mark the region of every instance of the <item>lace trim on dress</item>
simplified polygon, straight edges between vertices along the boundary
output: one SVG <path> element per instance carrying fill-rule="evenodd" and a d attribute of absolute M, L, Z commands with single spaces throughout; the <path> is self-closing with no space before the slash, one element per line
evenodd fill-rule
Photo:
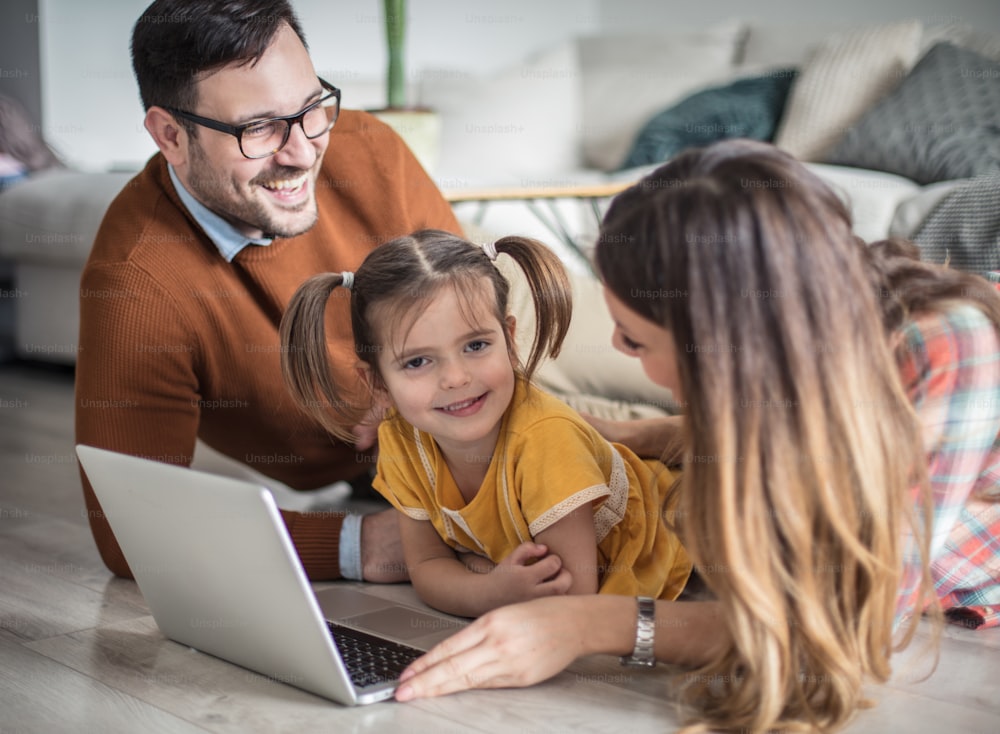
<path fill-rule="evenodd" d="M 625 516 L 629 497 L 629 483 L 624 461 L 618 451 L 612 445 L 612 468 L 608 486 L 610 490 L 610 495 L 596 513 L 594 518 L 597 541 L 601 542 L 615 526 L 623 520 Z"/>
<path fill-rule="evenodd" d="M 402 512 L 412 519 L 417 520 L 430 520 L 430 514 L 427 510 L 422 508 L 402 507 Z"/>
<path fill-rule="evenodd" d="M 600 484 L 582 490 L 565 499 L 545 512 L 529 525 L 529 531 L 533 537 L 563 518 L 579 507 L 588 502 L 608 496 L 609 492 L 608 485 Z M 595 530 L 596 528 L 596 513 L 595 515 Z"/>
<path fill-rule="evenodd" d="M 449 509 L 444 507 L 440 508 L 446 527 L 449 538 L 456 543 L 460 544 L 460 541 L 455 536 L 454 525 L 456 525 L 477 545 L 480 552 L 488 557 L 485 547 L 472 531 L 459 511 Z"/>
<path fill-rule="evenodd" d="M 425 448 L 421 440 L 420 431 L 414 427 L 414 439 L 417 446 L 419 456 L 427 477 L 430 486 L 432 490 L 436 490 L 436 475 L 433 469 Z"/>

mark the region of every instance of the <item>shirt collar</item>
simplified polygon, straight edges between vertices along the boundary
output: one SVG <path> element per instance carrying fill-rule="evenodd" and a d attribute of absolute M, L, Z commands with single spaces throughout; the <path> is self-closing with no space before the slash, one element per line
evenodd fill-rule
<path fill-rule="evenodd" d="M 168 164 L 169 175 L 176 191 L 182 202 L 192 216 L 216 247 L 227 262 L 231 262 L 239 252 L 249 245 L 267 246 L 273 242 L 273 238 L 249 238 L 240 232 L 229 222 L 205 206 L 192 195 L 180 181 L 172 166 Z"/>

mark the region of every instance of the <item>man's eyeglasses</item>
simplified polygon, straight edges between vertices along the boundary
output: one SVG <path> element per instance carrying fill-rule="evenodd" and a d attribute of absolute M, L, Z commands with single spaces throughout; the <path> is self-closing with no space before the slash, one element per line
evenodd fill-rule
<path fill-rule="evenodd" d="M 291 115 L 260 120 L 241 125 L 234 126 L 174 108 L 165 108 L 173 114 L 200 125 L 232 135 L 237 139 L 242 154 L 248 159 L 259 159 L 274 155 L 285 146 L 290 136 L 292 125 L 299 123 L 306 137 L 313 140 L 330 131 L 339 117 L 341 91 L 324 80 L 318 79 L 322 87 L 328 93 L 299 112 Z"/>

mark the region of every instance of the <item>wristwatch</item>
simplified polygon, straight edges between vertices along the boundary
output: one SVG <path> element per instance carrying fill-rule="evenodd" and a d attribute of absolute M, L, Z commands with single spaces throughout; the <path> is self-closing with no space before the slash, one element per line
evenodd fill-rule
<path fill-rule="evenodd" d="M 655 613 L 655 601 L 648 597 L 637 597 L 638 610 L 636 632 L 636 639 L 634 649 L 630 656 L 623 656 L 619 659 L 622 665 L 640 667 L 653 667 L 656 663 L 654 652 Z"/>

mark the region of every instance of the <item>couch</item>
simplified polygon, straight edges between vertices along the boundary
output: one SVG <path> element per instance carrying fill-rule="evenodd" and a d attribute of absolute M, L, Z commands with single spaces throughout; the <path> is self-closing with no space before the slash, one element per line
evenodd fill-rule
<path fill-rule="evenodd" d="M 701 30 L 573 38 L 488 78 L 473 77 L 459 69 L 424 70 L 416 81 L 419 102 L 441 114 L 441 146 L 430 171 L 444 191 L 488 187 L 530 188 L 634 181 L 657 165 L 656 154 L 668 155 L 684 143 L 737 135 L 769 139 L 798 156 L 842 195 L 852 211 L 858 235 L 869 241 L 892 235 L 918 238 L 926 222 L 952 197 L 1000 196 L 996 172 L 1000 155 L 1000 109 L 983 129 L 946 118 L 896 124 L 903 153 L 882 151 L 878 115 L 900 114 L 899 95 L 930 51 L 943 42 L 984 60 L 960 81 L 982 82 L 975 98 L 995 99 L 1000 81 L 1000 36 L 957 26 L 927 26 L 915 20 L 834 31 L 826 28 L 780 28 L 732 20 Z M 79 277 L 105 207 L 130 178 L 128 173 L 88 174 L 62 170 L 31 177 L 0 194 L 0 257 L 13 266 L 16 309 L 15 351 L 24 358 L 68 363 L 75 362 Z M 548 229 L 520 202 L 496 202 L 477 212 L 472 204 L 455 204 L 458 216 L 490 233 L 526 233 L 558 246 Z M 557 212 L 574 239 L 586 249 L 598 226 L 591 207 L 569 198 L 557 203 Z M 973 252 L 974 270 L 1000 270 L 977 260 L 984 238 L 1000 251 L 998 215 L 978 223 L 974 241 L 960 230 L 942 257 L 964 243 Z M 944 146 L 948 164 L 929 181 L 920 172 L 894 173 L 900 154 L 909 164 Z M 919 81 L 949 111 L 947 76 L 924 74 Z M 343 85 L 346 103 L 371 97 L 372 85 L 350 79 Z M 966 217 L 952 215 L 931 229 L 938 241 L 965 226 Z M 573 250 L 560 249 L 571 269 L 585 275 L 588 266 Z M 734 88 L 750 94 L 763 87 L 764 97 L 732 97 Z M 978 152 L 971 162 L 961 155 L 971 140 Z M 1000 197 L 995 206 L 976 209 L 1000 213 Z"/>
<path fill-rule="evenodd" d="M 435 174 L 442 188 L 494 186 L 531 187 L 633 181 L 654 168 L 657 159 L 647 156 L 648 166 L 632 166 L 643 157 L 641 139 L 653 117 L 674 115 L 672 134 L 687 132 L 692 144 L 755 132 L 797 156 L 842 194 L 852 210 L 856 232 L 868 242 L 891 235 L 914 237 L 931 211 L 964 180 L 1000 166 L 1000 71 L 1000 36 L 957 25 L 926 26 L 917 20 L 842 29 L 764 26 L 731 20 L 703 30 L 644 34 L 608 35 L 572 39 L 489 78 L 473 78 L 455 71 L 426 72 L 419 101 L 442 114 L 443 143 Z M 854 150 L 837 150 L 849 132 L 907 81 L 918 62 L 939 43 L 949 43 L 975 54 L 993 65 L 952 71 L 988 90 L 993 108 L 979 109 L 970 134 L 982 167 L 956 166 L 931 180 L 916 178 L 904 165 L 921 154 L 899 143 L 911 141 L 927 150 L 952 137 L 965 122 L 936 112 L 901 110 L 895 128 L 905 140 L 885 141 L 877 128 L 868 137 L 853 135 Z M 747 96 L 724 99 L 741 80 L 780 81 L 794 75 L 783 99 L 771 93 L 771 108 L 747 124 Z M 547 231 L 514 204 L 495 204 L 481 221 L 488 231 L 522 229 L 544 236 Z M 561 208 L 562 218 L 584 244 L 593 239 L 595 222 L 588 209 L 567 201 Z M 948 98 L 949 79 L 932 77 L 927 94 L 941 108 L 962 107 L 964 100 Z M 895 158 L 863 154 L 866 145 L 876 148 L 893 141 Z M 706 88 L 723 96 L 722 108 L 707 103 Z M 772 114 L 771 136 L 761 118 Z M 988 138 L 994 142 L 989 152 L 980 156 Z M 761 107 L 760 97 L 748 101 Z"/>
<path fill-rule="evenodd" d="M 108 173 L 87 173 L 65 169 L 50 169 L 33 175 L 0 195 L 0 258 L 6 259 L 12 268 L 14 301 L 14 353 L 23 359 L 73 365 L 76 361 L 81 273 L 107 206 L 134 174 L 126 172 Z"/>

